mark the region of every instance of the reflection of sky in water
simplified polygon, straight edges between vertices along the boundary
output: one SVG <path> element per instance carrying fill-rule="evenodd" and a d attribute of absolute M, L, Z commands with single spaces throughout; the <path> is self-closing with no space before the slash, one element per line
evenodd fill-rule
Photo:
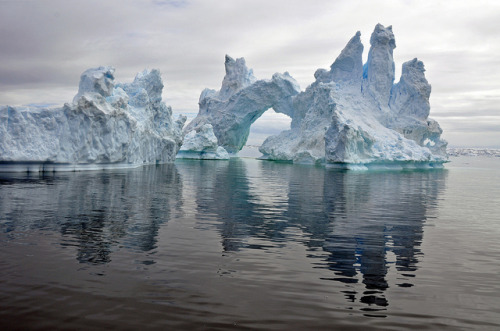
<path fill-rule="evenodd" d="M 60 232 L 62 247 L 76 247 L 78 262 L 95 264 L 110 263 L 115 246 L 123 246 L 130 250 L 151 251 L 157 248 L 158 232 L 161 226 L 182 212 L 186 201 L 194 202 L 197 220 L 210 219 L 215 222 L 224 253 L 246 249 L 265 249 L 286 246 L 289 241 L 298 241 L 305 246 L 308 257 L 314 259 L 314 267 L 332 270 L 332 275 L 322 278 L 348 284 L 363 283 L 366 290 L 361 294 L 348 287 L 343 292 L 349 301 L 357 300 L 370 306 L 384 307 L 389 305 L 383 293 L 389 286 L 385 277 L 390 263 L 394 264 L 401 276 L 397 286 L 410 286 L 421 253 L 420 246 L 427 209 L 432 208 L 446 176 L 446 171 L 400 173 L 396 172 L 364 173 L 332 171 L 314 167 L 268 162 L 233 160 L 229 162 L 180 162 L 176 164 L 114 172 L 48 175 L 37 179 L 3 180 L 8 196 L 3 196 L 2 211 L 10 221 L 2 223 L 4 232 L 14 235 L 34 227 L 49 228 Z M 388 252 L 395 256 L 395 261 L 388 261 Z"/>
<path fill-rule="evenodd" d="M 288 238 L 288 228 L 293 227 L 301 231 L 300 241 L 307 247 L 308 256 L 318 260 L 314 263 L 316 268 L 326 268 L 334 272 L 332 276 L 323 278 L 348 284 L 363 283 L 366 289 L 361 296 L 354 290 L 344 292 L 349 301 L 359 300 L 371 306 L 384 307 L 389 305 L 383 293 L 389 286 L 385 277 L 390 264 L 394 264 L 400 275 L 397 286 L 410 287 L 417 265 L 426 214 L 428 208 L 433 208 L 439 191 L 443 189 L 446 171 L 415 172 L 403 173 L 396 172 L 364 173 L 329 171 L 322 168 L 267 162 L 261 162 L 258 167 L 247 167 L 244 162 L 232 161 L 233 166 L 219 169 L 210 196 L 217 197 L 216 201 L 204 202 L 208 192 L 202 191 L 197 197 L 199 214 L 214 213 L 221 223 L 218 227 L 223 239 L 223 249 L 228 251 L 260 247 L 249 243 L 248 238 L 260 238 L 271 246 L 280 246 L 293 238 Z M 388 261 L 388 252 L 395 256 L 395 261 Z M 207 176 L 201 172 L 195 182 Z M 365 308 L 370 311 L 378 308 Z"/>
<path fill-rule="evenodd" d="M 7 235 L 14 236 L 27 232 L 34 228 L 59 231 L 62 235 L 61 246 L 73 246 L 78 248 L 78 260 L 83 263 L 108 263 L 111 259 L 112 247 L 120 244 L 132 249 L 147 251 L 155 248 L 159 227 L 170 218 L 171 210 L 179 207 L 182 184 L 174 165 L 163 165 L 156 167 L 147 167 L 124 171 L 68 173 L 61 173 L 19 178 L 24 175 L 3 175 L 0 184 L 2 184 L 0 210 L 6 219 L 2 224 L 2 229 Z"/>
<path fill-rule="evenodd" d="M 211 314 L 219 313 L 218 308 L 229 294 L 248 296 L 258 292 L 260 296 L 252 299 L 270 312 L 284 302 L 300 307 L 301 313 L 313 314 L 340 306 L 358 310 L 367 316 L 383 317 L 400 308 L 394 304 L 421 280 L 422 261 L 435 259 L 434 266 L 427 265 L 427 273 L 437 270 L 447 257 L 435 260 L 440 250 L 432 250 L 445 242 L 435 237 L 429 244 L 427 225 L 436 220 L 438 208 L 446 211 L 451 202 L 442 205 L 450 170 L 416 171 L 344 172 L 317 167 L 251 160 L 233 159 L 229 161 L 202 161 L 180 160 L 174 164 L 103 172 L 59 173 L 46 175 L 26 176 L 22 174 L 0 176 L 0 247 L 5 258 L 3 266 L 16 266 L 14 250 L 26 259 L 30 246 L 51 247 L 52 252 L 63 250 L 70 260 L 41 255 L 38 262 L 56 270 L 71 270 L 71 261 L 77 261 L 82 270 L 94 270 L 93 274 L 112 279 L 118 275 L 133 275 L 134 282 L 123 282 L 122 286 L 133 288 L 144 272 L 157 284 L 181 283 L 177 286 L 154 285 L 157 295 L 171 295 L 172 287 L 188 290 L 195 286 L 197 295 L 213 303 Z M 301 296 L 315 296 L 323 294 L 335 295 L 332 303 L 305 301 Z M 473 202 L 484 209 L 486 218 L 491 219 L 483 200 Z M 213 270 L 226 281 L 219 284 L 210 274 Z M 452 191 L 460 201 L 467 191 Z M 259 290 L 246 288 L 241 284 L 259 284 Z M 80 270 L 73 277 L 75 281 L 86 276 Z M 34 266 L 29 270 L 34 274 L 42 271 Z M 258 300 L 265 296 L 269 306 Z M 427 240 L 429 249 L 422 248 Z M 465 234 L 460 240 L 470 240 Z"/>

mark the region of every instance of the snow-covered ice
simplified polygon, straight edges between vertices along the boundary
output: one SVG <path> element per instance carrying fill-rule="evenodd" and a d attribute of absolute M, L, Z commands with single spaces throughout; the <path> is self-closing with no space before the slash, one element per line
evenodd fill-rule
<path fill-rule="evenodd" d="M 114 82 L 114 68 L 106 66 L 87 70 L 81 76 L 79 90 L 72 103 L 68 103 L 60 108 L 11 107 L 7 106 L 0 107 L 0 171 L 41 171 L 95 169 L 122 167 L 133 167 L 145 164 L 173 162 L 182 141 L 182 130 L 185 120 L 182 116 L 176 121 L 172 121 L 172 110 L 163 103 L 161 96 L 163 85 L 159 70 L 146 70 L 138 74 L 132 83 L 122 84 Z"/>

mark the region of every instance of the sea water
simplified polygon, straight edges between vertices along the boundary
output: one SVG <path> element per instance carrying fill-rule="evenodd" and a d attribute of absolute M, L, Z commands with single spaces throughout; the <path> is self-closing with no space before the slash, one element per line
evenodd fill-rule
<path fill-rule="evenodd" d="M 228 161 L 179 160 L 173 164 L 141 167 L 137 169 L 35 174 L 0 174 L 0 329 L 169 329 L 173 330 L 240 329 L 284 330 L 297 329 L 377 329 L 381 330 L 428 329 L 500 329 L 500 158 L 458 157 L 443 169 L 403 171 L 345 171 L 241 158 Z"/>

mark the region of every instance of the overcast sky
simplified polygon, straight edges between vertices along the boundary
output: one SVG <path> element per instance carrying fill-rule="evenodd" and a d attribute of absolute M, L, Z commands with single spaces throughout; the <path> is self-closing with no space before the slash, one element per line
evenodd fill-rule
<path fill-rule="evenodd" d="M 270 79 L 273 73 L 288 71 L 300 84 L 303 89 L 312 82 L 316 68 L 328 68 L 351 37 L 359 30 L 365 47 L 365 61 L 369 46 L 369 37 L 376 24 L 392 25 L 397 47 L 394 52 L 397 82 L 402 63 L 415 57 L 425 62 L 427 79 L 432 84 L 431 117 L 438 120 L 445 132 L 444 136 L 452 146 L 481 146 L 500 147 L 500 1 L 471 0 L 467 1 L 357 0 L 324 1 L 306 0 L 116 0 L 108 1 L 80 0 L 0 0 L 0 104 L 19 105 L 34 103 L 62 104 L 71 101 L 78 88 L 79 76 L 85 69 L 102 65 L 114 65 L 116 81 L 132 81 L 136 73 L 146 68 L 159 68 L 166 86 L 163 95 L 165 102 L 173 107 L 175 113 L 197 113 L 199 93 L 206 87 L 219 90 L 224 74 L 224 56 L 244 57 L 258 79 Z M 269 114 L 260 119 L 252 132 L 263 135 L 268 127 L 275 126 L 274 131 L 285 127 L 275 115 Z"/>

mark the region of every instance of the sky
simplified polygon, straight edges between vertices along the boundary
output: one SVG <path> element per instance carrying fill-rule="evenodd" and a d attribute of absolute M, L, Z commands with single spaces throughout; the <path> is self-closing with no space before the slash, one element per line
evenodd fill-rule
<path fill-rule="evenodd" d="M 54 104 L 58 106 L 71 101 L 78 90 L 79 77 L 84 70 L 102 65 L 110 65 L 116 68 L 115 81 L 130 82 L 141 70 L 156 68 L 161 71 L 164 83 L 163 100 L 178 114 L 197 114 L 199 95 L 204 88 L 219 89 L 224 75 L 224 59 L 226 54 L 236 58 L 243 57 L 258 79 L 270 79 L 273 73 L 289 71 L 304 90 L 313 80 L 316 69 L 329 67 L 352 36 L 360 30 L 365 48 L 364 61 L 367 57 L 370 36 L 376 24 L 392 25 L 397 47 L 394 51 L 397 83 L 403 63 L 416 57 L 425 63 L 426 76 L 432 87 L 430 116 L 439 122 L 444 131 L 443 136 L 451 146 L 476 147 L 500 147 L 500 1 L 470 0 L 429 1 L 398 0 L 188 0 L 0 0 L 0 105 Z M 289 120 L 271 111 L 262 116 L 252 127 L 249 143 L 257 143 L 266 136 L 287 128 Z"/>

